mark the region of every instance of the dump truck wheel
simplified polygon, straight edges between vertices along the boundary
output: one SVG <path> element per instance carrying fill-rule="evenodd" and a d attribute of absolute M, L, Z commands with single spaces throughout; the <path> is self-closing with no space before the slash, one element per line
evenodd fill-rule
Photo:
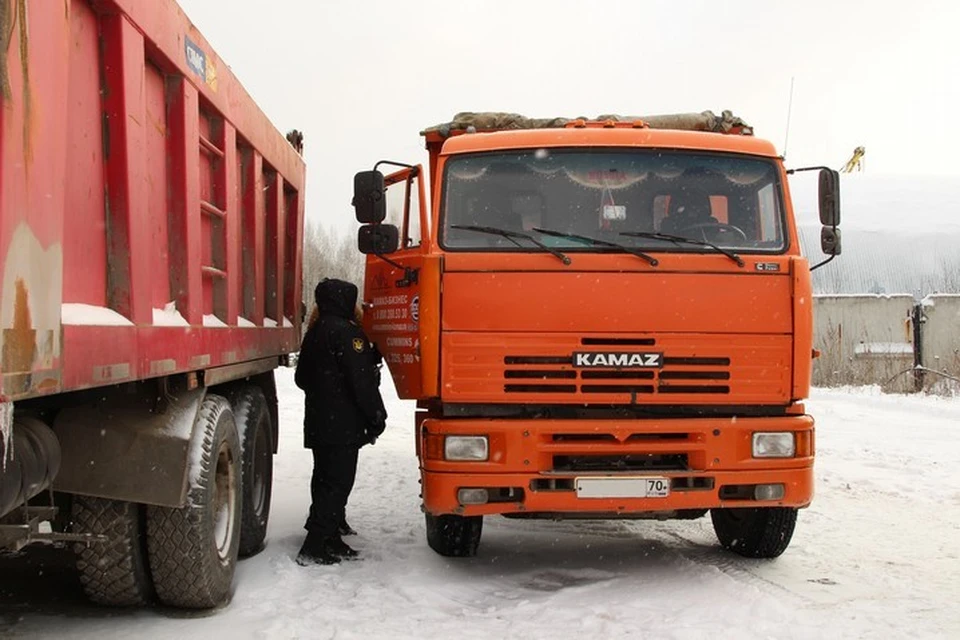
<path fill-rule="evenodd" d="M 241 444 L 242 460 L 242 501 L 239 552 L 240 557 L 252 556 L 263 549 L 270 512 L 273 474 L 273 439 L 269 411 L 266 399 L 261 389 L 255 386 L 248 386 L 241 389 L 232 399 L 233 410 Z"/>
<path fill-rule="evenodd" d="M 233 414 L 225 398 L 211 394 L 204 399 L 195 423 L 195 435 L 191 442 L 187 503 L 182 509 L 151 506 L 147 507 L 147 536 L 150 566 L 158 598 L 166 605 L 187 608 L 210 608 L 226 603 L 231 595 L 239 545 L 241 513 L 241 461 L 239 441 Z"/>
<path fill-rule="evenodd" d="M 722 546 L 742 556 L 752 558 L 775 558 L 782 554 L 789 545 L 795 528 L 798 512 L 795 508 L 770 507 L 764 508 L 711 509 L 711 517 L 716 534 Z"/>
<path fill-rule="evenodd" d="M 72 533 L 104 535 L 107 539 L 103 542 L 79 543 L 74 544 L 76 564 L 82 586 L 88 598 L 95 603 L 111 606 L 136 606 L 148 604 L 152 600 L 153 588 L 147 564 L 145 542 L 141 533 L 143 529 L 142 506 L 135 503 L 76 495 L 72 500 Z"/>
<path fill-rule="evenodd" d="M 482 516 L 435 515 L 425 514 L 428 545 L 438 554 L 449 557 L 472 557 L 476 555 L 481 536 L 483 520 Z"/>

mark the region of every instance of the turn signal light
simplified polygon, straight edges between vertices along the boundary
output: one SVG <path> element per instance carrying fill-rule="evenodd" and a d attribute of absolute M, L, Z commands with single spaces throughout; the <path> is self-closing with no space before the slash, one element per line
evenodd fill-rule
<path fill-rule="evenodd" d="M 444 460 L 444 437 L 445 436 L 427 433 L 424 438 L 424 450 L 425 458 L 431 460 Z"/>

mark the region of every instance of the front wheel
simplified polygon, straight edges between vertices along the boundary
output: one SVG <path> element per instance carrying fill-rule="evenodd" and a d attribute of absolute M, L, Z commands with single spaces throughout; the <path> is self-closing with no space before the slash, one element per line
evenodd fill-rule
<path fill-rule="evenodd" d="M 483 516 L 469 516 L 447 515 L 434 516 L 429 514 L 425 514 L 428 545 L 438 554 L 448 557 L 475 557 L 481 536 L 483 520 Z"/>
<path fill-rule="evenodd" d="M 722 546 L 742 556 L 752 558 L 776 558 L 784 552 L 790 543 L 795 528 L 798 512 L 796 508 L 775 507 L 756 508 L 711 509 L 711 517 L 715 532 Z"/>

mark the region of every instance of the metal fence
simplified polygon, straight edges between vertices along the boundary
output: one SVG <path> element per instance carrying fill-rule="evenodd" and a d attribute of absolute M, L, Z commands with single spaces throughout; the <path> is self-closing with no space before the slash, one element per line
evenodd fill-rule
<path fill-rule="evenodd" d="M 918 303 L 909 295 L 866 295 L 817 295 L 814 301 L 814 345 L 822 354 L 814 361 L 813 382 L 815 386 L 830 386 L 876 384 L 891 392 L 920 391 L 960 379 L 960 294 L 937 294 L 928 296 Z"/>

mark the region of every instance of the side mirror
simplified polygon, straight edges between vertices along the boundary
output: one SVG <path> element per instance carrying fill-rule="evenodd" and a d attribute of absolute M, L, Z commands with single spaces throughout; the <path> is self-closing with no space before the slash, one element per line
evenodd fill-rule
<path fill-rule="evenodd" d="M 368 224 L 360 227 L 358 234 L 358 248 L 361 253 L 379 255 L 393 253 L 399 249 L 399 229 L 395 225 L 385 224 Z"/>
<path fill-rule="evenodd" d="M 834 227 L 838 226 L 840 222 L 840 208 L 839 175 L 837 171 L 827 168 L 822 168 L 819 174 L 819 213 L 821 224 L 825 226 Z"/>
<path fill-rule="evenodd" d="M 821 231 L 821 246 L 822 252 L 826 255 L 835 256 L 841 254 L 841 234 L 840 229 L 824 226 Z"/>
<path fill-rule="evenodd" d="M 386 216 L 386 209 L 384 175 L 377 170 L 360 172 L 354 175 L 354 194 L 352 203 L 354 207 L 357 221 L 363 224 L 374 224 L 382 222 Z"/>

